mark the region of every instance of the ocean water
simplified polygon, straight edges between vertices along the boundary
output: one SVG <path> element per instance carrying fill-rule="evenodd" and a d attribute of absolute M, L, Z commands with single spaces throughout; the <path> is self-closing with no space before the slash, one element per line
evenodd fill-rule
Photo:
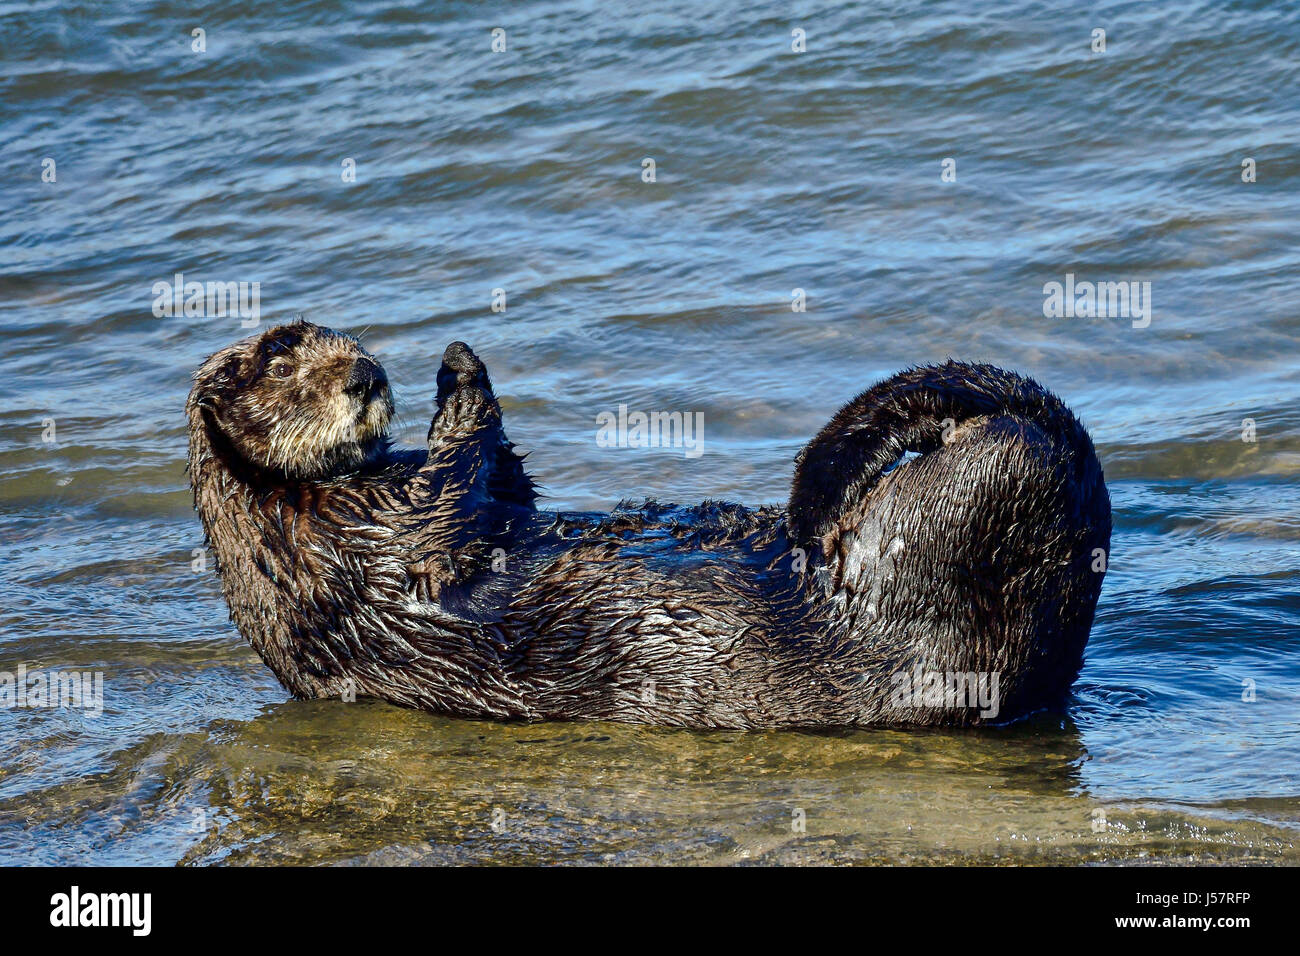
<path fill-rule="evenodd" d="M 35 2 L 0 6 L 0 670 L 101 674 L 104 709 L 0 708 L 0 863 L 815 862 L 1300 862 L 1300 9 L 1291 3 L 1121 2 L 1084 7 L 1045 3 L 323 3 Z M 983 732 L 696 733 L 614 725 L 503 725 L 447 719 L 373 703 L 292 702 L 230 624 L 186 489 L 184 401 L 191 372 L 207 354 L 248 333 L 254 310 L 261 329 L 297 314 L 361 335 L 394 381 L 404 439 L 423 438 L 444 345 L 463 338 L 488 362 L 508 423 L 555 508 L 609 509 L 621 496 L 782 502 L 796 451 L 846 399 L 902 366 L 952 357 L 988 361 L 1029 373 L 1064 397 L 1093 432 L 1116 511 L 1111 562 L 1084 668 L 1066 711 Z M 704 414 L 704 451 L 598 447 L 596 417 L 619 406 Z M 1045 286 L 1071 277 L 1146 289 L 1141 316 L 1045 316 Z M 246 283 L 248 315 L 155 315 L 156 286 L 185 281 Z"/>

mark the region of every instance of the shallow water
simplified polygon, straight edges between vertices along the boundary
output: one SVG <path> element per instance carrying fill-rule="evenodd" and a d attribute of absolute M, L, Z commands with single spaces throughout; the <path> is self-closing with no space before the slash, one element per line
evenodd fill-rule
<path fill-rule="evenodd" d="M 1296 223 L 1300 215 L 1300 13 L 1289 4 L 1117 3 L 1066 14 L 1037 3 L 822 5 L 790 17 L 784 4 L 520 4 L 509 7 L 311 1 L 265 7 L 160 3 L 0 3 L 0 151 L 8 174 L 0 205 L 0 667 L 103 672 L 105 710 L 0 709 L 0 862 L 419 862 L 1300 861 L 1300 295 Z M 1112 560 L 1083 672 L 1067 712 L 985 732 L 697 733 L 607 725 L 510 726 L 436 718 L 375 703 L 291 702 L 229 623 L 214 575 L 191 569 L 202 536 L 185 488 L 183 403 L 191 370 L 211 351 L 247 333 L 236 317 L 155 317 L 153 285 L 180 272 L 197 281 L 259 282 L 262 327 L 297 313 L 359 333 L 396 384 L 403 437 L 423 438 L 442 347 L 463 338 L 483 355 L 551 507 L 607 509 L 621 496 L 780 502 L 796 450 L 845 399 L 900 366 L 954 356 L 1021 369 L 1062 394 L 1094 432 L 1116 507 Z M 619 407 L 704 413 L 704 453 L 597 447 L 596 415 Z M 1084 281 L 1151 281 L 1151 321 L 1043 317 L 1044 285 L 1069 273 Z M 792 28 L 806 29 L 808 53 L 791 52 Z M 191 28 L 206 29 L 207 52 L 191 52 Z M 957 182 L 941 182 L 943 158 L 957 159 Z M 1258 182 L 1241 182 L 1244 157 L 1256 159 Z M 1106 53 L 1089 50 L 1095 27 L 1107 30 Z M 506 53 L 489 48 L 496 26 L 507 29 Z M 656 183 L 641 181 L 643 158 L 656 159 Z M 806 290 L 807 312 L 790 311 L 794 288 Z"/>

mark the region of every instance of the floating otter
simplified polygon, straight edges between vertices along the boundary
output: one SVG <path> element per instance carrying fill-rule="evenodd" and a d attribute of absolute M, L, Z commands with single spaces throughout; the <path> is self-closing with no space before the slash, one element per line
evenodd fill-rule
<path fill-rule="evenodd" d="M 533 483 L 503 429 L 501 410 L 482 362 L 461 342 L 446 348 L 426 450 L 398 450 L 386 435 L 394 403 L 382 366 L 350 336 L 298 321 L 216 352 L 197 372 L 189 401 L 189 466 L 195 504 L 215 554 L 233 622 L 296 698 L 362 695 L 449 715 L 498 719 L 614 720 L 702 728 L 959 725 L 1005 721 L 1061 701 L 1080 668 L 1102 581 L 1111 527 L 1109 496 L 1089 435 L 1059 399 L 1032 381 L 988 365 L 956 363 L 910 369 L 876 385 L 842 408 L 797 458 L 788 506 L 753 509 L 715 502 L 683 508 L 649 501 L 602 514 L 539 512 Z"/>

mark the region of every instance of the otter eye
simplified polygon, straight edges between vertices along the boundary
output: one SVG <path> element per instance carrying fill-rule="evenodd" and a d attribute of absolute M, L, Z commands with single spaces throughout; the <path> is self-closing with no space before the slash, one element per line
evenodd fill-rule
<path fill-rule="evenodd" d="M 293 374 L 293 369 L 291 365 L 288 361 L 280 360 L 270 364 L 269 370 L 272 375 L 277 378 L 286 378 Z"/>

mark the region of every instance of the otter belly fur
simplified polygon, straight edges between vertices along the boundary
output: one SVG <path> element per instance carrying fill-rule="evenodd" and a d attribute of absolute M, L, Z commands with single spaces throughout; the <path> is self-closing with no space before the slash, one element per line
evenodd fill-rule
<path fill-rule="evenodd" d="M 398 450 L 386 437 L 393 404 L 384 370 L 351 336 L 299 321 L 218 351 L 198 370 L 188 404 L 190 481 L 234 623 L 289 691 L 299 698 L 362 695 L 449 715 L 499 719 L 611 720 L 702 728 L 953 725 L 1002 722 L 1062 701 L 1080 668 L 1105 568 L 1112 518 L 1102 470 L 1085 430 L 1059 399 L 1029 379 L 986 365 L 956 363 L 910 369 L 870 388 L 843 408 L 797 457 L 788 507 L 621 505 L 610 515 L 537 511 L 533 485 L 507 438 L 487 371 L 468 347 L 454 342 L 444 356 L 427 450 Z"/>

